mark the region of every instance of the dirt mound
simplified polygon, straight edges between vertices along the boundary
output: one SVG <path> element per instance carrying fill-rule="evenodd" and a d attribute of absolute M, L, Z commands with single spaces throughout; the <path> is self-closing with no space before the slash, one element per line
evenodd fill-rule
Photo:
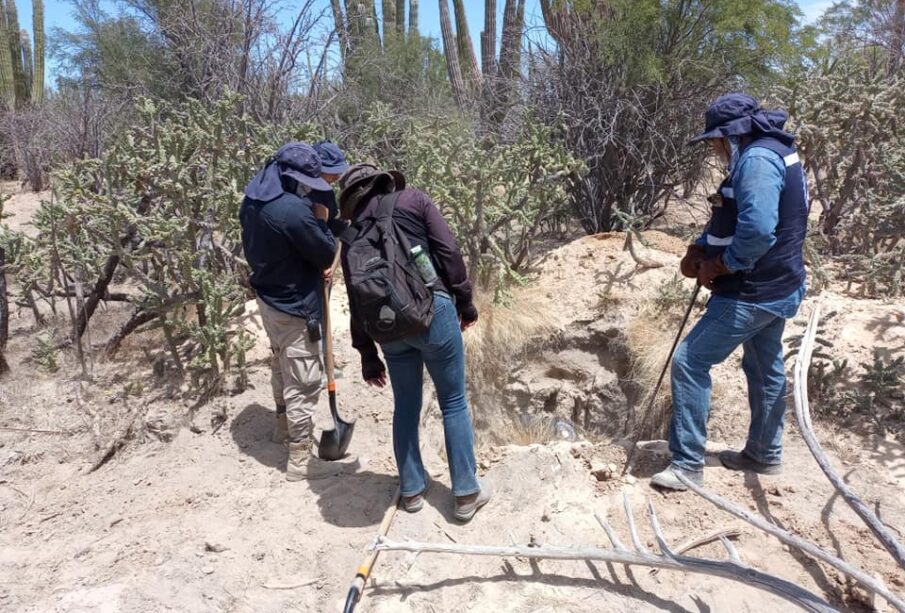
<path fill-rule="evenodd" d="M 340 411 L 358 422 L 352 445 L 357 471 L 342 478 L 289 484 L 282 478 L 286 449 L 269 441 L 273 421 L 264 335 L 251 353 L 250 388 L 191 411 L 189 403 L 171 398 L 141 351 L 141 337 L 123 349 L 117 363 L 94 363 L 93 382 L 82 381 L 70 357 L 60 354 L 60 371 L 49 375 L 27 360 L 36 346 L 27 314 L 14 319 L 9 358 L 15 370 L 0 392 L 0 500 L 0 610 L 31 613 L 207 611 L 257 612 L 339 611 L 348 584 L 397 486 L 391 446 L 392 402 L 389 391 L 365 387 L 348 335 L 343 291 L 335 293 Z M 414 516 L 400 512 L 389 534 L 392 539 L 482 545 L 539 544 L 588 547 L 609 544 L 593 513 L 607 516 L 623 540 L 629 539 L 621 502 L 624 490 L 634 506 L 645 546 L 655 546 L 643 507 L 651 498 L 668 539 L 674 544 L 726 527 L 740 529 L 737 547 L 747 563 L 789 579 L 850 610 L 866 610 L 863 595 L 833 571 L 730 518 L 691 494 L 663 495 L 648 488 L 647 477 L 668 461 L 663 441 L 646 444 L 634 476 L 618 477 L 626 451 L 608 440 L 624 431 L 641 392 L 631 385 L 633 349 L 626 331 L 653 298 L 677 301 L 669 286 L 682 243 L 666 235 L 651 233 L 644 256 L 665 263 L 662 268 L 638 269 L 619 234 L 583 238 L 550 253 L 537 271 L 539 282 L 525 289 L 536 302 L 520 310 L 517 295 L 508 307 L 482 312 L 483 329 L 469 340 L 473 385 L 484 371 L 506 391 L 492 403 L 478 394 L 473 413 L 479 425 L 479 470 L 497 486 L 494 500 L 466 527 L 452 521 L 442 430 L 435 402 L 425 403 L 421 444 L 432 482 L 425 509 Z M 788 610 L 786 604 L 747 586 L 701 576 L 584 563 L 383 553 L 359 610 L 386 612 L 498 611 L 525 612 Z M 708 467 L 706 485 L 722 496 L 814 540 L 855 564 L 876 573 L 895 591 L 905 592 L 905 577 L 829 487 L 791 427 L 786 436 L 785 474 L 768 480 Z M 896 530 L 905 528 L 905 448 L 894 440 L 820 426 L 818 436 L 851 485 Z M 901 352 L 900 304 L 849 300 L 837 297 L 845 311 L 832 338 L 841 350 L 867 355 L 875 348 Z M 744 441 L 747 421 L 743 379 L 735 356 L 717 373 L 725 391 L 714 401 L 710 453 Z M 594 441 L 515 446 L 518 415 L 557 417 L 574 421 Z M 90 471 L 114 432 L 125 432 L 129 442 L 98 470 Z M 316 414 L 319 427 L 330 426 L 325 396 Z M 724 558 L 717 545 L 707 545 L 693 555 Z M 662 317 L 662 339 L 672 340 L 674 320 Z M 502 327 L 522 314 L 515 333 Z M 114 305 L 99 318 L 121 317 Z M 249 307 L 249 328 L 254 329 L 253 302 Z M 545 321 L 529 324 L 540 313 Z"/>

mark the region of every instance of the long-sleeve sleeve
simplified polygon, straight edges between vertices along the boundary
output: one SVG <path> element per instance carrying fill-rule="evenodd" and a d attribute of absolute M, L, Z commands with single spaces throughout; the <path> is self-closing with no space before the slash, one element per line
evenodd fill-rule
<path fill-rule="evenodd" d="M 458 312 L 467 323 L 477 319 L 478 314 L 473 302 L 473 292 L 471 283 L 468 278 L 467 268 L 459 246 L 448 224 L 437 207 L 426 194 L 419 192 L 419 204 L 427 232 L 429 250 L 439 269 L 438 273 L 455 299 Z"/>
<path fill-rule="evenodd" d="M 723 255 L 723 262 L 730 272 L 752 269 L 757 261 L 774 245 L 777 239 L 775 234 L 779 219 L 779 199 L 784 186 L 785 170 L 782 158 L 774 152 L 767 149 L 755 147 L 746 153 L 740 161 L 736 178 L 733 184 L 738 211 L 737 222 L 734 239 Z"/>
<path fill-rule="evenodd" d="M 290 240 L 301 257 L 320 271 L 330 267 L 335 256 L 337 246 L 333 235 L 325 222 L 315 217 L 308 202 L 303 200 L 293 215 L 282 227 L 283 231 Z"/>

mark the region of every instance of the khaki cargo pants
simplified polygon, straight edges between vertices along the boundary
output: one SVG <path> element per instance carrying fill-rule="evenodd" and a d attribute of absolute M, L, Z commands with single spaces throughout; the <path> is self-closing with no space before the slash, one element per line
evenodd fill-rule
<path fill-rule="evenodd" d="M 305 319 L 286 314 L 268 305 L 258 297 L 257 301 L 264 326 L 270 341 L 273 353 L 271 364 L 271 382 L 275 403 L 286 407 L 286 411 L 290 442 L 296 443 L 308 441 L 313 434 L 313 417 L 322 387 L 323 367 L 320 354 L 320 343 L 309 341 Z"/>

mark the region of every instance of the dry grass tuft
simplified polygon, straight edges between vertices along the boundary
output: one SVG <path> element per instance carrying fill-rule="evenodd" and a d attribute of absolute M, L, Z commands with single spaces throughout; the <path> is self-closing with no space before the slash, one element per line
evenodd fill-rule
<path fill-rule="evenodd" d="M 480 315 L 478 323 L 464 334 L 467 359 L 466 372 L 469 383 L 475 390 L 481 390 L 501 384 L 510 370 L 513 360 L 528 349 L 529 345 L 544 343 L 553 337 L 559 327 L 550 301 L 540 288 L 530 286 L 514 291 L 509 302 L 505 305 L 493 304 L 488 296 L 476 295 L 475 299 Z"/>
<path fill-rule="evenodd" d="M 637 314 L 627 325 L 625 331 L 625 342 L 632 361 L 631 377 L 642 392 L 641 411 L 645 410 L 664 365 L 667 360 L 691 293 L 681 279 L 676 278 L 663 282 L 641 306 Z M 636 428 L 644 427 L 641 437 L 665 434 L 671 408 L 671 395 L 667 372 L 664 382 L 653 405 L 652 415 L 637 415 Z M 695 315 L 693 311 L 685 331 L 686 335 L 694 323 Z"/>

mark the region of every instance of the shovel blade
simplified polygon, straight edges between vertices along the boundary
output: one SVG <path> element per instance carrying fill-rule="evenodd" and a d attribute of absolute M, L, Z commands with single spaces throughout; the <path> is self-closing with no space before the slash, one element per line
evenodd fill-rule
<path fill-rule="evenodd" d="M 341 459 L 346 455 L 353 433 L 355 424 L 339 420 L 335 422 L 335 428 L 330 430 L 323 431 L 318 446 L 318 455 L 321 459 L 329 461 L 335 461 Z"/>

